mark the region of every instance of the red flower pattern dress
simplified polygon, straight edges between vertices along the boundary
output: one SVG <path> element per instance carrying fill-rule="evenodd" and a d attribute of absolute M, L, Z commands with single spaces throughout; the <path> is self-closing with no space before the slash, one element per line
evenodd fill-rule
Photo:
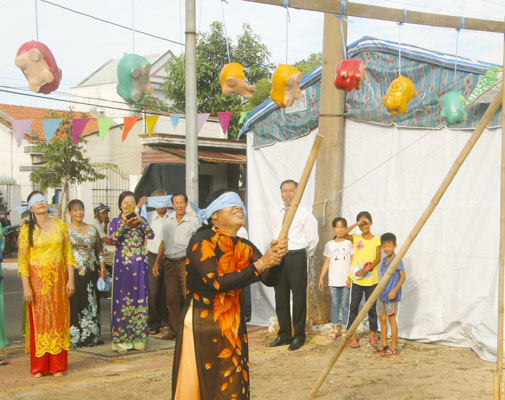
<path fill-rule="evenodd" d="M 268 286 L 276 285 L 281 266 L 273 267 L 260 274 L 252 263 L 262 256 L 260 252 L 249 240 L 237 237 L 230 237 L 224 230 L 215 227 L 196 233 L 190 240 L 187 250 L 186 266 L 187 282 L 187 297 L 182 311 L 174 358 L 172 389 L 173 398 L 188 400 L 200 399 L 204 400 L 225 399 L 249 399 L 249 369 L 246 325 L 240 299 L 243 287 L 260 280 Z M 187 380 L 188 370 L 183 368 L 186 358 L 196 360 L 196 375 L 189 369 L 189 375 L 195 375 Z M 197 390 L 191 386 L 198 381 Z M 195 343 L 188 350 L 187 343 Z"/>

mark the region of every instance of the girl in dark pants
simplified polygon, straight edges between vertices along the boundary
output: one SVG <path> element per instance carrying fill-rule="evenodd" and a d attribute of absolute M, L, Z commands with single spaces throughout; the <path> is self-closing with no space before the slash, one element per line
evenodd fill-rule
<path fill-rule="evenodd" d="M 356 223 L 349 227 L 340 234 L 341 237 L 352 241 L 354 248 L 354 255 L 347 284 L 351 289 L 351 297 L 349 318 L 347 329 L 352 325 L 359 311 L 359 305 L 364 294 L 367 300 L 377 285 L 378 281 L 378 268 L 376 268 L 381 259 L 381 244 L 379 236 L 374 235 L 369 231 L 373 221 L 370 213 L 363 211 L 356 216 Z M 370 336 L 369 341 L 372 345 L 376 345 L 375 333 L 378 328 L 376 307 L 375 302 L 369 311 Z M 349 340 L 349 344 L 353 349 L 359 346 L 356 336 L 353 334 Z M 357 225 L 361 231 L 360 235 L 349 235 L 349 232 L 356 227 Z"/>

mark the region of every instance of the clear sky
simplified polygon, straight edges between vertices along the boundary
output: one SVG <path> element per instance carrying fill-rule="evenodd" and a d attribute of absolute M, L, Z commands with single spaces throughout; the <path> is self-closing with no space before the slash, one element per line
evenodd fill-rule
<path fill-rule="evenodd" d="M 111 58 L 120 58 L 125 52 L 132 53 L 133 35 L 130 31 L 70 12 L 38 0 L 38 39 L 51 49 L 64 76 L 59 91 L 48 96 L 68 99 L 70 87 L 76 85 Z M 134 9 L 134 23 L 136 29 L 184 43 L 184 0 L 51 0 L 51 2 L 88 14 L 123 25 L 132 26 Z M 229 37 L 233 40 L 240 34 L 242 25 L 247 22 L 262 39 L 272 53 L 271 61 L 276 64 L 285 62 L 286 46 L 286 10 L 280 7 L 260 4 L 239 0 L 228 0 L 224 3 L 220 0 L 195 0 L 197 9 L 196 23 L 198 31 L 207 31 L 211 21 L 223 21 L 222 5 Z M 17 50 L 22 43 L 36 38 L 35 0 L 0 0 L 0 85 L 14 87 L 19 91 L 27 91 L 27 83 L 22 73 L 13 63 Z M 505 0 L 359 0 L 358 2 L 389 7 L 496 20 L 503 20 L 505 16 Z M 321 13 L 289 9 L 290 16 L 288 40 L 288 63 L 293 63 L 311 54 L 322 50 L 323 17 Z M 502 65 L 503 55 L 503 35 L 462 30 L 459 35 L 458 55 Z M 425 48 L 455 54 L 457 30 L 426 27 L 408 24 L 402 27 L 401 42 L 417 45 Z M 351 18 L 348 28 L 348 44 L 365 35 L 395 41 L 399 40 L 399 27 L 396 23 Z M 169 49 L 178 55 L 183 50 L 183 46 L 136 33 L 135 38 L 135 53 L 142 55 L 160 53 Z M 44 107 L 67 108 L 69 104 L 0 92 L 0 103 L 6 103 Z"/>

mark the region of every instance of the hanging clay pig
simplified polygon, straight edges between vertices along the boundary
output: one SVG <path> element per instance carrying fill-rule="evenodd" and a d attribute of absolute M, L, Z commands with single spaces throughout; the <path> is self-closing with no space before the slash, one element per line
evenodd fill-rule
<path fill-rule="evenodd" d="M 48 47 L 42 43 L 37 41 L 30 41 L 25 43 L 18 49 L 15 61 L 15 65 L 20 68 L 28 81 L 29 88 L 32 92 L 48 94 L 57 89 L 60 83 L 62 74 L 61 70 L 57 66 L 56 61 L 52 53 Z"/>
<path fill-rule="evenodd" d="M 117 92 L 127 103 L 134 103 L 142 101 L 146 94 L 152 93 L 153 89 L 150 83 L 150 73 L 151 65 L 145 58 L 134 54 L 125 54 L 119 61 L 117 69 L 118 83 L 116 87 Z"/>
<path fill-rule="evenodd" d="M 417 91 L 412 81 L 401 75 L 392 81 L 385 96 L 383 96 L 383 102 L 387 109 L 393 114 L 404 113 L 408 113 L 408 104 L 412 99 L 418 95 Z"/>
<path fill-rule="evenodd" d="M 440 116 L 442 119 L 446 119 L 448 123 L 452 125 L 457 124 L 463 122 L 467 119 L 467 115 L 465 109 L 466 104 L 466 100 L 463 95 L 459 92 L 451 92 L 445 94 L 439 98 L 439 102 L 442 108 L 440 112 Z"/>
<path fill-rule="evenodd" d="M 226 96 L 233 94 L 241 95 L 247 98 L 252 96 L 256 89 L 254 85 L 248 85 L 246 82 L 245 76 L 243 72 L 245 67 L 239 63 L 235 62 L 231 62 L 233 63 L 225 64 L 223 67 L 220 74 L 220 82 L 222 90 L 222 93 Z"/>
<path fill-rule="evenodd" d="M 341 89 L 349 92 L 353 90 L 353 89 L 360 90 L 361 86 L 361 77 L 365 70 L 365 64 L 358 60 L 349 59 L 347 60 L 342 60 L 337 67 L 335 81 L 334 79 L 334 84 L 337 89 Z"/>
<path fill-rule="evenodd" d="M 301 99 L 302 95 L 300 88 L 300 82 L 302 78 L 301 72 L 296 68 L 292 66 L 284 64 L 279 64 L 279 65 L 274 72 L 272 78 L 272 89 L 270 94 L 271 99 L 280 107 L 289 107 L 297 100 Z"/>

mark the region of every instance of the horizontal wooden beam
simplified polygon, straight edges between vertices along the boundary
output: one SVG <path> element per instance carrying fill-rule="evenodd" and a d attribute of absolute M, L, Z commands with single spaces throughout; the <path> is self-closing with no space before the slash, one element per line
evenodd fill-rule
<path fill-rule="evenodd" d="M 398 9 L 348 2 L 345 9 L 345 15 L 348 16 L 388 21 L 422 25 L 437 27 L 455 28 L 456 29 L 461 27 L 462 17 L 407 10 L 406 17 L 403 9 Z M 341 14 L 342 10 L 342 5 L 340 1 L 334 0 L 289 0 L 289 8 L 330 13 Z M 464 29 L 477 31 L 505 33 L 505 22 L 490 20 L 471 18 L 464 18 Z M 251 2 L 273 5 L 283 7 L 283 0 L 244 0 Z"/>

